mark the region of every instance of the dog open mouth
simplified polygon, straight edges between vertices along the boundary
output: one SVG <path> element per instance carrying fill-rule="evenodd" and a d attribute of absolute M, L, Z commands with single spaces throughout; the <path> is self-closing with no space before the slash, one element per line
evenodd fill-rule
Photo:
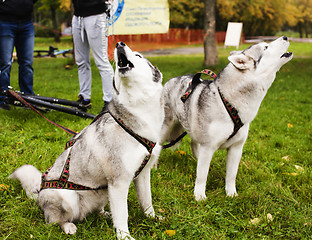
<path fill-rule="evenodd" d="M 283 57 L 288 58 L 292 56 L 292 52 L 287 52 L 283 54 L 280 58 L 285 58 Z"/>
<path fill-rule="evenodd" d="M 117 51 L 118 61 L 117 66 L 118 64 L 118 70 L 122 73 L 124 73 L 130 70 L 135 67 L 134 66 L 133 63 L 129 61 L 126 55 L 124 48 L 118 48 Z"/>

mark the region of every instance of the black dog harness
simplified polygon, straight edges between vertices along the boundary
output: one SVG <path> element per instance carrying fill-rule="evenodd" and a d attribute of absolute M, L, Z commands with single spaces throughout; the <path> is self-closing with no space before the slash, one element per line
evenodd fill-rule
<path fill-rule="evenodd" d="M 81 185 L 68 181 L 69 177 L 69 168 L 72 148 L 69 153 L 63 169 L 59 179 L 57 180 L 44 180 L 52 168 L 51 166 L 42 176 L 41 190 L 50 188 L 51 189 L 58 189 L 79 190 L 101 190 L 109 188 L 107 185 L 101 186 L 97 188 L 93 188 Z M 109 112 L 102 112 L 91 124 L 93 123 L 105 113 L 109 113 L 118 124 L 129 134 L 133 137 L 146 148 L 149 153 L 144 159 L 139 168 L 135 173 L 134 179 L 140 174 L 149 161 L 154 147 L 155 147 L 156 143 L 140 136 L 132 131 L 120 118 L 117 118 Z M 77 139 L 73 139 L 66 143 L 65 150 L 73 146 Z"/>
<path fill-rule="evenodd" d="M 238 112 L 229 102 L 224 96 L 221 92 L 219 88 L 218 87 L 218 91 L 221 99 L 226 109 L 234 124 L 234 128 L 232 133 L 229 137 L 228 140 L 235 136 L 239 129 L 244 125 L 239 116 Z M 181 99 L 182 102 L 185 103 L 199 83 L 204 82 L 208 83 L 209 84 L 213 82 L 212 80 L 203 80 L 202 82 L 201 78 L 200 80 L 201 74 L 205 74 L 214 79 L 215 80 L 217 76 L 215 73 L 210 70 L 207 69 L 195 74 L 186 91 L 182 96 Z"/>

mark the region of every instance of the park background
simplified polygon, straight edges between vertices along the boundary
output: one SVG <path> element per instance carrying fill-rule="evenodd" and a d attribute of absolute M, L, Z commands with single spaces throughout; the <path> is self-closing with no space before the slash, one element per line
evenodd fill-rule
<path fill-rule="evenodd" d="M 301 36 L 305 41 L 291 41 L 289 51 L 294 52 L 294 58 L 277 73 L 276 79 L 265 98 L 255 119 L 251 124 L 249 136 L 245 145 L 237 177 L 237 188 L 239 196 L 234 198 L 226 198 L 224 188 L 226 156 L 225 151 L 217 151 L 212 161 L 206 187 L 207 200 L 203 202 L 195 202 L 193 193 L 196 170 L 196 159 L 192 156 L 189 137 L 184 138 L 178 149 L 169 149 L 162 152 L 158 169 L 152 171 L 152 191 L 154 207 L 165 219 L 161 222 L 145 218 L 139 207 L 133 186 L 131 186 L 128 199 L 129 211 L 129 228 L 132 235 L 138 239 L 311 239 L 312 227 L 312 169 L 311 164 L 312 154 L 311 119 L 312 90 L 311 83 L 312 63 L 311 24 L 311 12 L 305 20 L 289 22 L 293 17 L 294 8 L 305 10 L 311 9 L 311 1 L 302 1 L 310 5 L 301 8 L 300 1 L 216 1 L 217 11 L 219 7 L 228 9 L 226 4 L 230 4 L 232 11 L 224 15 L 217 13 L 217 31 L 225 32 L 228 21 L 240 21 L 244 22 L 243 33 L 246 39 L 271 39 L 284 35 L 299 40 Z M 77 225 L 78 229 L 76 236 L 68 236 L 61 231 L 57 224 L 47 225 L 42 212 L 34 201 L 29 200 L 19 183 L 7 179 L 13 170 L 24 164 L 32 164 L 42 171 L 48 169 L 64 148 L 64 144 L 71 138 L 68 134 L 50 124 L 30 110 L 16 107 L 9 111 L 0 111 L 0 235 L 2 239 L 115 239 L 112 220 L 100 217 L 96 212 Z M 134 50 L 143 51 L 145 56 L 163 72 L 164 83 L 172 77 L 196 72 L 205 68 L 203 52 L 178 54 L 172 54 L 177 49 L 203 48 L 203 40 L 199 39 L 196 43 L 186 41 L 174 44 L 151 41 L 147 44 L 133 39 L 126 42 Z M 77 70 L 71 55 L 54 57 L 34 58 L 34 91 L 41 95 L 76 100 L 79 90 Z M 59 35 L 61 27 L 54 28 L 52 22 L 51 9 L 43 4 L 57 2 L 38 0 L 35 22 L 47 28 L 38 28 L 36 33 L 35 48 L 46 50 L 52 45 L 60 49 L 72 48 L 72 36 L 60 36 L 59 41 L 55 41 L 54 31 L 45 36 L 45 32 L 56 28 Z M 170 18 L 174 17 L 174 9 L 178 8 L 177 14 L 181 12 L 181 21 L 185 21 L 189 18 L 201 16 L 203 6 L 201 1 L 184 1 L 169 1 L 171 14 Z M 51 120 L 75 130 L 80 131 L 92 121 L 59 112 L 51 111 L 45 115 Z M 92 113 L 97 114 L 102 108 L 101 79 L 92 60 L 93 82 L 92 88 L 93 100 Z M 216 44 L 219 63 L 208 67 L 218 74 L 228 62 L 227 57 L 234 47 L 225 48 L 222 41 Z M 172 19 L 170 28 L 182 31 L 201 31 L 200 18 L 192 24 L 179 23 Z M 18 64 L 14 60 L 11 77 L 11 85 L 18 90 Z M 284 10 L 279 12 L 284 16 L 283 21 L 278 21 L 272 17 L 272 5 Z M 62 16 L 71 13 L 63 12 L 60 5 L 56 8 L 57 21 L 61 23 Z M 248 15 L 251 28 L 259 29 L 255 32 L 248 33 Z M 244 49 L 252 44 L 243 41 L 239 49 Z M 161 54 L 154 55 L 155 47 Z M 306 23 L 308 32 L 303 28 Z M 263 25 L 271 30 L 264 30 Z M 43 36 L 38 31 L 44 31 Z M 130 36 L 134 38 L 144 36 Z"/>

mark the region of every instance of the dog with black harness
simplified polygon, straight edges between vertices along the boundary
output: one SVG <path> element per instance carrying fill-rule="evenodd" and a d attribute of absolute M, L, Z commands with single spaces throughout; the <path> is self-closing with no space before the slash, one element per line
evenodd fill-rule
<path fill-rule="evenodd" d="M 245 50 L 234 52 L 228 57 L 229 63 L 220 73 L 218 76 L 213 76 L 214 81 L 201 81 L 200 74 L 192 75 L 188 75 L 172 78 L 164 85 L 163 96 L 165 111 L 165 119 L 162 127 L 161 142 L 170 142 L 176 139 L 185 131 L 190 135 L 192 151 L 194 155 L 198 160 L 197 167 L 197 175 L 195 185 L 194 194 L 196 200 L 205 200 L 206 196 L 205 192 L 206 184 L 210 163 L 214 152 L 219 149 L 227 149 L 226 185 L 225 188 L 227 196 L 233 196 L 237 195 L 235 183 L 239 164 L 242 154 L 243 147 L 248 135 L 249 125 L 256 115 L 262 101 L 275 78 L 277 71 L 286 63 L 292 59 L 292 53 L 286 52 L 289 46 L 289 42 L 287 37 L 282 37 L 268 44 L 264 42 L 253 45 Z"/>
<path fill-rule="evenodd" d="M 66 234 L 76 234 L 76 226 L 73 222 L 82 220 L 90 213 L 96 211 L 104 211 L 104 206 L 109 203 L 112 218 L 118 239 L 133 239 L 130 235 L 128 228 L 128 220 L 127 197 L 130 184 L 133 179 L 140 205 L 146 216 L 154 218 L 155 212 L 152 203 L 150 180 L 150 170 L 162 147 L 158 145 L 164 115 L 161 97 L 162 89 L 162 73 L 139 53 L 131 51 L 132 50 L 121 41 L 116 47 L 114 55 L 116 64 L 114 81 L 115 91 L 112 102 L 108 105 L 108 111 L 102 114 L 67 143 L 65 151 L 56 160 L 53 166 L 42 175 L 34 166 L 24 165 L 13 172 L 11 178 L 19 180 L 25 190 L 27 195 L 36 200 L 43 211 L 47 223 L 58 223 Z"/>

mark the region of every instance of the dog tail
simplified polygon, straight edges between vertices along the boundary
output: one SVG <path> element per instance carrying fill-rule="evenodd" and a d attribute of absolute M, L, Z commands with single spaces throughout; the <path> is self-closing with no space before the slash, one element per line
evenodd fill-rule
<path fill-rule="evenodd" d="M 19 180 L 27 196 L 32 199 L 37 200 L 40 189 L 41 181 L 41 175 L 42 175 L 34 166 L 30 165 L 23 165 L 14 171 L 9 177 L 10 179 L 14 179 Z"/>

